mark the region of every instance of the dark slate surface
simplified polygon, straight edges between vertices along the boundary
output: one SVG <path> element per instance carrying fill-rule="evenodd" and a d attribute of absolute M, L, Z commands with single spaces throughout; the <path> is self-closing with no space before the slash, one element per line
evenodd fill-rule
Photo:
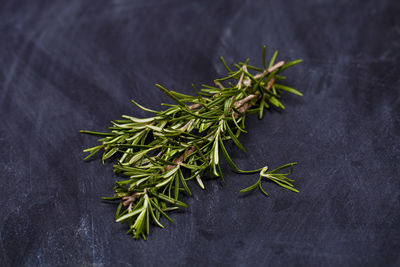
<path fill-rule="evenodd" d="M 162 266 L 225 266 L 400 266 L 400 185 L 399 181 L 400 139 L 399 53 L 400 45 L 400 1 L 168 1 L 149 0 L 145 1 L 30 1 L 1 1 L 0 6 L 0 174 L 1 178 L 0 255 L 1 266 Z M 217 58 L 222 55 L 231 63 L 248 58 L 259 64 L 262 44 L 280 50 L 281 60 L 304 58 L 303 64 L 287 72 L 289 84 L 303 91 L 305 98 L 285 97 L 286 111 L 268 113 L 262 122 L 254 117 L 248 120 L 249 134 L 240 138 L 248 150 L 246 157 L 232 148 L 233 157 L 242 168 L 254 168 L 267 163 L 272 166 L 294 161 L 300 162 L 295 171 L 296 184 L 302 193 L 285 192 L 271 184 L 266 187 L 272 196 L 268 199 L 257 193 L 242 197 L 237 191 L 252 183 L 257 177 L 234 175 L 225 164 L 226 183 L 207 181 L 205 192 L 193 185 L 194 197 L 185 200 L 191 205 L 187 210 L 171 215 L 175 221 L 164 230 L 153 227 L 148 241 L 135 241 L 125 234 L 126 227 L 113 222 L 115 206 L 101 202 L 100 197 L 111 194 L 115 178 L 111 164 L 101 165 L 99 160 L 84 163 L 82 149 L 95 144 L 95 138 L 77 134 L 80 129 L 105 130 L 109 122 L 123 114 L 146 115 L 130 103 L 131 97 L 152 108 L 157 108 L 160 102 L 169 101 L 152 86 L 157 82 L 186 93 L 190 92 L 191 83 L 207 83 L 224 72 Z"/>

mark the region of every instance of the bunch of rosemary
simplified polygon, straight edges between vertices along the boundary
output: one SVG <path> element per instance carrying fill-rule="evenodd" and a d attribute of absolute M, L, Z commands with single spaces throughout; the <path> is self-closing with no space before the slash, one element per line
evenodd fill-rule
<path fill-rule="evenodd" d="M 160 227 L 165 228 L 160 222 L 161 215 L 172 222 L 172 220 L 166 213 L 179 207 L 188 207 L 181 199 L 182 193 L 190 196 L 192 194 L 188 184 L 189 180 L 195 180 L 200 187 L 204 189 L 202 178 L 207 175 L 223 178 L 220 166 L 220 151 L 234 171 L 240 173 L 250 173 L 259 172 L 259 179 L 255 184 L 240 191 L 242 193 L 259 188 L 263 194 L 267 195 L 261 183 L 264 178 L 292 191 L 298 192 L 292 185 L 293 180 L 287 178 L 296 163 L 291 163 L 268 172 L 268 167 L 250 171 L 242 171 L 235 165 L 225 147 L 225 142 L 231 140 L 239 149 L 246 151 L 238 139 L 240 133 L 245 133 L 245 114 L 258 113 L 260 120 L 263 116 L 264 110 L 273 107 L 285 109 L 280 100 L 280 94 L 284 91 L 298 95 L 303 95 L 295 89 L 276 83 L 286 78 L 279 73 L 302 61 L 298 60 L 287 63 L 280 61 L 275 63 L 277 52 L 276 50 L 267 66 L 265 59 L 266 50 L 264 45 L 263 54 L 263 69 L 250 65 L 248 59 L 245 63 L 234 64 L 234 71 L 227 65 L 221 56 L 221 60 L 228 72 L 228 76 L 214 80 L 214 86 L 202 85 L 200 92 L 193 87 L 195 96 L 180 93 L 168 90 L 157 84 L 158 88 L 177 104 L 162 104 L 169 108 L 163 111 L 155 111 L 144 107 L 132 100 L 138 107 L 155 115 L 147 118 L 139 118 L 123 115 L 123 119 L 114 121 L 108 133 L 81 131 L 83 133 L 100 137 L 100 145 L 83 150 L 90 153 L 85 159 L 89 158 L 98 152 L 103 151 L 102 162 L 118 153 L 120 157 L 113 171 L 125 175 L 126 179 L 118 182 L 114 188 L 115 193 L 114 197 L 104 199 L 120 201 L 115 217 L 117 222 L 129 223 L 128 234 L 132 233 L 134 238 L 141 236 L 145 239 L 149 232 L 150 220 Z M 279 173 L 282 169 L 288 169 L 288 173 Z"/>

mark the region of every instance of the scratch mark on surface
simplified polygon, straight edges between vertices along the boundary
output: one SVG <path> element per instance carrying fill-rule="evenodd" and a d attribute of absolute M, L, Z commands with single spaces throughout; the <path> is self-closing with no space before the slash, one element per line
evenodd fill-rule
<path fill-rule="evenodd" d="M 94 243 L 95 237 L 94 228 L 93 219 L 93 215 L 91 215 L 91 223 L 92 239 L 92 264 L 96 263 L 95 262 L 95 253 L 96 255 L 95 248 L 95 241 Z"/>
<path fill-rule="evenodd" d="M 2 231 L 0 231 L 0 248 L 4 256 L 4 258 L 7 262 L 8 265 L 9 263 L 9 259 L 7 255 L 6 251 L 4 247 L 4 241 L 2 235 Z"/>
<path fill-rule="evenodd" d="M 10 87 L 11 81 L 13 80 L 15 72 L 16 72 L 17 66 L 17 62 L 18 62 L 17 58 L 15 58 L 11 66 L 7 76 L 9 76 L 8 77 L 4 83 L 3 91 L 1 95 L 1 99 L 0 103 L 4 103 L 5 99 Z"/>
<path fill-rule="evenodd" d="M 217 47 L 215 55 L 214 53 L 214 58 L 218 58 L 219 56 L 224 55 L 225 56 L 225 60 L 230 61 L 232 61 L 232 57 L 227 54 L 226 48 L 231 46 L 233 41 L 232 38 L 232 30 L 237 22 L 241 20 L 240 19 L 244 13 L 246 9 L 247 5 L 247 1 L 245 1 L 245 2 L 241 8 L 237 9 L 238 10 L 225 24 L 222 28 L 222 32 L 220 36 L 220 42 L 218 46 Z M 214 67 L 219 73 L 223 72 L 223 68 L 224 69 L 221 65 L 219 61 L 216 62 L 218 63 L 214 65 Z"/>

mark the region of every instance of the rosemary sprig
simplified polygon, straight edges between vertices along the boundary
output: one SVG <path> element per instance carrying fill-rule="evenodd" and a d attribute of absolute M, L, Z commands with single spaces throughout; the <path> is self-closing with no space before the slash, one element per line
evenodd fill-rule
<path fill-rule="evenodd" d="M 285 69 L 301 62 L 297 60 L 287 63 L 280 61 L 276 63 L 277 50 L 267 65 L 265 58 L 266 50 L 264 45 L 263 54 L 263 69 L 250 65 L 248 59 L 245 63 L 235 64 L 233 71 L 221 56 L 221 60 L 228 72 L 228 76 L 214 80 L 214 86 L 203 85 L 199 91 L 194 88 L 196 96 L 188 95 L 165 89 L 162 85 L 155 85 L 177 104 L 164 104 L 169 108 L 162 111 L 155 111 L 144 107 L 132 100 L 135 105 L 153 115 L 152 117 L 140 118 L 125 115 L 119 120 L 113 121 L 108 133 L 85 131 L 80 132 L 100 137 L 100 145 L 83 150 L 90 153 L 85 159 L 89 158 L 98 152 L 103 150 L 102 159 L 103 163 L 117 153 L 120 157 L 114 168 L 115 173 L 124 174 L 125 179 L 117 182 L 114 188 L 114 197 L 104 199 L 120 201 L 115 218 L 117 222 L 127 223 L 134 238 L 141 236 L 145 239 L 149 233 L 150 221 L 164 229 L 160 221 L 161 216 L 172 222 L 166 212 L 188 206 L 181 201 L 182 193 L 190 196 L 192 194 L 189 186 L 190 180 L 195 180 L 202 189 L 205 189 L 201 178 L 207 175 L 223 178 L 220 166 L 220 151 L 233 170 L 239 173 L 260 173 L 256 183 L 240 191 L 242 193 L 259 188 L 263 194 L 268 195 L 261 184 L 263 178 L 274 182 L 280 186 L 295 192 L 300 192 L 293 187 L 292 180 L 286 177 L 291 174 L 295 163 L 291 163 L 268 172 L 268 167 L 248 171 L 240 170 L 232 160 L 225 146 L 226 141 L 231 140 L 239 149 L 246 151 L 238 138 L 245 131 L 245 119 L 247 113 L 258 113 L 260 120 L 263 116 L 264 110 L 273 107 L 285 109 L 280 100 L 283 91 L 302 96 L 300 92 L 290 87 L 276 83 L 285 77 L 278 75 Z M 289 173 L 278 173 L 285 168 L 290 168 Z M 257 72 L 252 74 L 249 70 Z"/>

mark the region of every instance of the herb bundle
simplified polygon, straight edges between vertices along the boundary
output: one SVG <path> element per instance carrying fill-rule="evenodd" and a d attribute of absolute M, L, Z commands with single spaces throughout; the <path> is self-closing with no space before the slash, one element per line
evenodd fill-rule
<path fill-rule="evenodd" d="M 155 85 L 173 100 L 175 104 L 161 104 L 169 108 L 162 111 L 155 111 L 144 107 L 132 100 L 135 105 L 154 115 L 146 118 L 139 118 L 123 115 L 122 119 L 113 121 L 109 132 L 80 131 L 83 133 L 100 137 L 100 145 L 83 150 L 90 153 L 85 160 L 102 150 L 102 162 L 117 154 L 121 157 L 114 166 L 114 173 L 123 174 L 126 179 L 116 182 L 114 197 L 103 199 L 120 201 L 115 216 L 116 222 L 128 223 L 129 227 L 128 234 L 132 233 L 134 238 L 149 235 L 150 221 L 164 229 L 160 221 L 161 216 L 173 222 L 166 212 L 188 206 L 180 200 L 183 194 L 192 195 L 189 185 L 192 179 L 204 190 L 203 176 L 224 178 L 220 166 L 221 153 L 235 172 L 242 173 L 259 173 L 259 178 L 256 183 L 240 191 L 244 193 L 258 188 L 263 194 L 268 195 L 261 184 L 262 180 L 269 180 L 284 188 L 297 192 L 288 176 L 296 163 L 287 164 L 271 171 L 266 167 L 249 171 L 240 170 L 232 160 L 225 146 L 226 142 L 230 140 L 241 150 L 246 151 L 238 138 L 241 133 L 245 133 L 245 119 L 247 114 L 258 113 L 259 118 L 263 118 L 264 110 L 272 107 L 285 109 L 279 98 L 284 91 L 302 96 L 301 92 L 277 82 L 286 78 L 279 73 L 302 61 L 298 60 L 287 63 L 282 61 L 276 62 L 277 50 L 267 64 L 265 57 L 266 49 L 264 45 L 263 54 L 263 69 L 249 64 L 249 60 L 234 65 L 234 70 L 228 66 L 221 56 L 221 60 L 228 72 L 228 76 L 214 80 L 214 86 L 203 85 L 199 91 L 193 86 L 195 96 L 180 93 L 166 89 L 160 85 Z M 279 172 L 288 169 L 286 173 Z"/>

